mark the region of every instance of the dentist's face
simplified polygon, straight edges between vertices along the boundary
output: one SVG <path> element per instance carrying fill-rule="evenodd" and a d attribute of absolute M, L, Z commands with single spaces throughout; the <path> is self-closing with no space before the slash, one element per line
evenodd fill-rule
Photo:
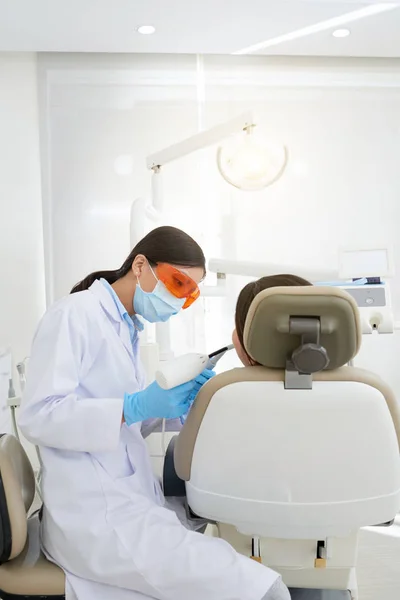
<path fill-rule="evenodd" d="M 251 366 L 251 363 L 248 357 L 239 341 L 236 329 L 235 328 L 232 334 L 232 342 L 235 348 L 238 357 L 241 361 L 244 366 Z"/>

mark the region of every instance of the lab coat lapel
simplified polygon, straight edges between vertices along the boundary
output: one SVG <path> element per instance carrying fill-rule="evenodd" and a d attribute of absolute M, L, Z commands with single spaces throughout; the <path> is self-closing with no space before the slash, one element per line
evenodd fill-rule
<path fill-rule="evenodd" d="M 119 337 L 120 337 L 132 360 L 133 362 L 135 357 L 134 356 L 131 338 L 130 335 L 129 328 L 126 322 L 121 320 L 120 319 L 119 328 Z"/>
<path fill-rule="evenodd" d="M 130 334 L 128 324 L 123 320 L 111 295 L 104 285 L 100 281 L 96 280 L 92 285 L 90 289 L 97 297 L 112 326 L 120 338 L 132 361 L 136 360 L 135 359 Z"/>

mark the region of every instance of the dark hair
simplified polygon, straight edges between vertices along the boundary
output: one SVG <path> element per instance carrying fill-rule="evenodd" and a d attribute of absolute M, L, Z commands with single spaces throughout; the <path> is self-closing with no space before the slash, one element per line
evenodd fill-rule
<path fill-rule="evenodd" d="M 153 230 L 148 234 L 136 245 L 120 268 L 116 270 L 98 271 L 90 274 L 72 288 L 71 293 L 87 290 L 95 280 L 103 278 L 111 284 L 128 274 L 132 266 L 134 259 L 139 255 L 144 255 L 152 266 L 162 262 L 186 267 L 200 267 L 205 271 L 206 270 L 204 253 L 195 240 L 179 229 L 168 226 L 163 226 Z"/>
<path fill-rule="evenodd" d="M 263 290 L 275 287 L 308 286 L 312 285 L 309 281 L 297 276 L 289 274 L 279 274 L 260 278 L 259 280 L 251 282 L 242 289 L 237 300 L 235 315 L 235 325 L 238 339 L 245 353 L 247 353 L 244 347 L 244 329 L 247 316 L 250 307 L 255 297 Z M 251 363 L 255 362 L 247 355 Z"/>

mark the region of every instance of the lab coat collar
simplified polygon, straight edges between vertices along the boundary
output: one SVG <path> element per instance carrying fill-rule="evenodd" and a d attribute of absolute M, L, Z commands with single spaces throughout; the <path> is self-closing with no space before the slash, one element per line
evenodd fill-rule
<path fill-rule="evenodd" d="M 127 322 L 129 327 L 137 331 L 143 331 L 144 327 L 138 316 L 134 315 L 130 316 L 127 310 L 123 305 L 118 296 L 112 287 L 113 286 L 103 278 L 99 280 L 107 290 L 113 299 L 118 311 L 121 318 Z"/>
<path fill-rule="evenodd" d="M 101 282 L 100 280 L 95 280 L 89 289 L 98 299 L 103 309 L 107 314 L 110 318 L 110 319 L 116 323 L 121 323 L 122 319 L 117 307 L 112 297 L 108 291 Z"/>
<path fill-rule="evenodd" d="M 104 311 L 113 323 L 116 330 L 131 358 L 134 359 L 132 343 L 127 323 L 124 321 L 113 298 L 105 286 L 101 282 L 100 280 L 95 280 L 93 284 L 90 286 L 89 291 L 95 295 Z"/>

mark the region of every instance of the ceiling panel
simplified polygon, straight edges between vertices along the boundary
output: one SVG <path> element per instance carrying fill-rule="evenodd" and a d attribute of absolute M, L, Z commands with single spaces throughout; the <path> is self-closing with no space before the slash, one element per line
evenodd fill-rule
<path fill-rule="evenodd" d="M 85 52 L 195 53 L 228 54 L 264 40 L 273 38 L 350 12 L 376 3 L 370 2 L 323 0 L 197 0 L 63 0 L 0 0 L 0 51 Z M 333 39 L 330 31 L 313 35 L 274 46 L 261 53 L 294 55 L 369 56 L 400 57 L 400 9 L 373 17 L 351 24 L 352 36 L 341 40 Z M 140 36 L 135 29 L 142 24 L 155 25 L 157 32 L 151 36 Z"/>

